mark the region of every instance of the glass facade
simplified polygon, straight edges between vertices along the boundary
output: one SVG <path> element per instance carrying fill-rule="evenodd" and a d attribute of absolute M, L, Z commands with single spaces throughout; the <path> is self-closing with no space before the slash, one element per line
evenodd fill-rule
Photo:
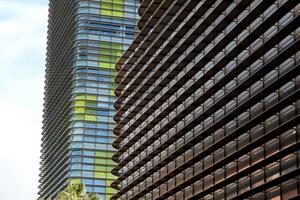
<path fill-rule="evenodd" d="M 116 177 L 110 172 L 116 164 L 112 159 L 115 149 L 111 145 L 115 138 L 113 131 L 115 124 L 113 117 L 115 113 L 114 103 L 115 99 L 114 91 L 116 86 L 115 79 L 116 71 L 115 66 L 117 62 L 133 41 L 136 33 L 136 25 L 138 17 L 137 10 L 139 0 L 100 0 L 96 1 L 86 0 L 69 1 L 51 0 L 49 4 L 49 22 L 46 75 L 45 100 L 42 153 L 40 187 L 39 195 L 46 198 L 54 196 L 69 183 L 85 183 L 87 192 L 99 193 L 101 200 L 108 199 L 117 192 L 110 185 Z"/>
<path fill-rule="evenodd" d="M 142 1 L 139 11 L 142 15 L 138 25 L 140 32 L 135 41 L 136 49 L 129 48 L 119 63 L 120 69 L 117 75 L 118 85 L 116 89 L 117 99 L 115 105 L 117 109 L 115 118 L 118 123 L 113 131 L 119 136 L 112 144 L 119 150 L 112 158 L 119 163 L 111 172 L 119 178 L 111 184 L 118 192 L 111 199 L 154 200 L 189 200 L 200 199 L 211 200 L 270 199 L 275 200 L 300 199 L 300 83 L 300 5 L 299 1 L 285 0 L 257 0 L 177 1 L 163 0 L 156 4 L 145 5 L 150 1 Z"/>

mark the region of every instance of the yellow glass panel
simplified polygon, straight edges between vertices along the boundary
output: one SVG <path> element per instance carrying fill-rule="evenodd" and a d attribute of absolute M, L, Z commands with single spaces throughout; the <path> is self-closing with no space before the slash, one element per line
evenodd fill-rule
<path fill-rule="evenodd" d="M 123 13 L 124 6 L 119 4 L 113 4 L 113 10 L 123 11 L 121 12 Z"/>
<path fill-rule="evenodd" d="M 104 62 L 99 62 L 99 66 L 103 68 L 110 68 L 110 63 Z"/>
<path fill-rule="evenodd" d="M 114 90 L 110 90 L 110 95 L 115 96 Z"/>
<path fill-rule="evenodd" d="M 77 184 L 81 183 L 81 179 L 79 178 L 75 178 L 71 179 L 70 183 L 71 181 L 71 184 Z"/>
<path fill-rule="evenodd" d="M 102 2 L 101 5 L 101 9 L 103 12 L 103 9 L 107 9 L 110 10 L 113 8 L 113 4 L 112 3 Z"/>
<path fill-rule="evenodd" d="M 101 14 L 103 15 L 112 16 L 112 11 L 110 10 L 101 10 Z"/>
<path fill-rule="evenodd" d="M 94 121 L 98 120 L 96 119 L 98 118 L 94 115 L 85 115 L 85 120 Z"/>
<path fill-rule="evenodd" d="M 120 4 L 124 4 L 124 0 L 113 0 L 114 3 Z"/>
<path fill-rule="evenodd" d="M 97 100 L 97 96 L 93 95 L 87 95 L 86 98 L 87 100 L 91 100 L 96 101 Z"/>
<path fill-rule="evenodd" d="M 75 101 L 75 106 L 85 106 L 85 101 Z"/>
<path fill-rule="evenodd" d="M 123 55 L 123 51 L 121 50 L 116 50 L 115 55 L 121 57 Z"/>
<path fill-rule="evenodd" d="M 113 16 L 118 17 L 123 17 L 124 16 L 124 12 L 122 11 L 113 11 L 112 14 Z"/>
<path fill-rule="evenodd" d="M 85 95 L 79 95 L 75 96 L 75 99 L 78 100 L 85 100 Z"/>
<path fill-rule="evenodd" d="M 81 108 L 75 107 L 75 113 L 84 113 L 85 109 L 86 108 Z"/>
<path fill-rule="evenodd" d="M 101 5 L 101 9 L 100 13 L 104 15 L 114 16 L 119 17 L 123 17 L 124 15 L 124 1 L 116 1 L 112 2 L 112 0 L 105 0 L 107 1 L 102 1 Z"/>

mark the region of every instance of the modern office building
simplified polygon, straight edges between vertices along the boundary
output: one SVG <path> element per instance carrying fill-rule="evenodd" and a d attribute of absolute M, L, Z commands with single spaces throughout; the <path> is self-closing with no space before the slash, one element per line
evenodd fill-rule
<path fill-rule="evenodd" d="M 39 196 L 44 198 L 53 197 L 69 183 L 85 183 L 87 192 L 100 193 L 101 200 L 108 199 L 117 191 L 109 186 L 115 178 L 110 172 L 115 164 L 111 158 L 115 150 L 110 144 L 115 138 L 113 131 L 115 123 L 113 119 L 115 112 L 114 106 L 115 99 L 114 90 L 116 85 L 114 81 L 116 73 L 115 64 L 132 42 L 136 32 L 138 0 L 50 0 L 49 7 L 49 25 L 46 72 L 44 112 L 40 176 Z"/>
<path fill-rule="evenodd" d="M 116 79 L 118 85 L 115 92 L 118 97 L 115 104 L 117 111 L 114 118 L 117 122 L 114 132 L 118 137 L 113 144 L 119 151 L 112 157 L 118 164 L 111 172 L 119 178 L 112 183 L 113 188 L 120 190 L 111 199 L 181 200 L 204 199 L 227 200 L 256 199 L 300 199 L 300 75 L 300 40 L 300 2 L 296 0 L 178 0 L 143 0 L 139 9 L 140 19 L 138 25 L 140 32 L 117 65 L 118 71 Z"/>

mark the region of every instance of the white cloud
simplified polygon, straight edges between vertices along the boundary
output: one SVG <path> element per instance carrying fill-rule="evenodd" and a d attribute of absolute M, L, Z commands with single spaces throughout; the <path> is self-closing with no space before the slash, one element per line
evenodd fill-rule
<path fill-rule="evenodd" d="M 14 199 L 31 200 L 37 198 L 37 193 L 39 166 L 41 125 L 44 72 L 44 66 L 46 42 L 47 10 L 47 5 L 39 4 L 29 3 L 29 1 L 0 0 L 0 64 L 0 111 L 1 109 L 0 122 L 1 127 L 0 136 L 0 186 L 1 200 L 9 200 Z"/>

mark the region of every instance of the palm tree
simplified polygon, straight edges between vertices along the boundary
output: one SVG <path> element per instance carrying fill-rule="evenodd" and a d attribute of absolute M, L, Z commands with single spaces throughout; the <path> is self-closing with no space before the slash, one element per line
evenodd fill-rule
<path fill-rule="evenodd" d="M 85 192 L 85 187 L 84 185 L 80 183 L 81 184 L 72 184 L 68 186 L 67 187 L 64 191 L 60 192 L 55 199 L 56 200 L 100 200 L 98 195 L 96 194 L 90 194 L 90 195 Z M 51 200 L 49 197 L 47 200 Z M 44 199 L 39 199 L 42 200 Z"/>

